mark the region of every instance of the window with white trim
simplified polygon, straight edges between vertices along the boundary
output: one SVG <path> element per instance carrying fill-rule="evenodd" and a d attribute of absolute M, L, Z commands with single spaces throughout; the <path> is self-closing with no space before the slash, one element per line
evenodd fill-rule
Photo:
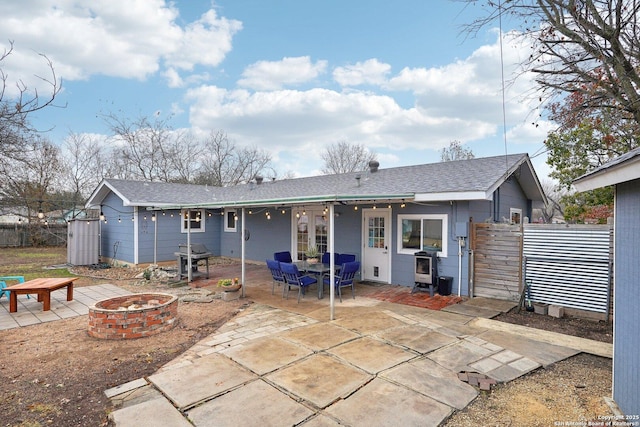
<path fill-rule="evenodd" d="M 237 223 L 238 219 L 237 212 L 235 209 L 225 209 L 225 216 L 224 231 L 227 232 L 236 232 L 237 230 Z"/>
<path fill-rule="evenodd" d="M 407 214 L 405 215 L 398 215 L 397 253 L 402 254 L 408 254 L 412 255 L 419 251 L 436 252 L 439 257 L 447 257 L 447 244 L 448 216 L 445 214 Z"/>
<path fill-rule="evenodd" d="M 186 234 L 189 230 L 192 233 L 205 232 L 205 224 L 204 217 L 205 211 L 202 209 L 198 209 L 194 210 L 181 210 L 181 232 Z"/>
<path fill-rule="evenodd" d="M 511 224 L 521 224 L 522 222 L 522 209 L 516 208 L 510 208 L 510 220 Z"/>

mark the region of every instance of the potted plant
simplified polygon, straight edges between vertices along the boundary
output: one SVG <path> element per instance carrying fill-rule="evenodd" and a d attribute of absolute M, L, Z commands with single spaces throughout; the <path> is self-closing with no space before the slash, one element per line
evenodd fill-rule
<path fill-rule="evenodd" d="M 319 261 L 319 257 L 320 255 L 318 250 L 316 246 L 310 246 L 305 253 L 307 262 L 310 263 L 316 263 Z"/>
<path fill-rule="evenodd" d="M 220 279 L 218 282 L 218 287 L 222 287 L 224 292 L 233 292 L 237 291 L 241 288 L 242 284 L 239 284 L 239 280 L 237 277 L 233 279 Z"/>

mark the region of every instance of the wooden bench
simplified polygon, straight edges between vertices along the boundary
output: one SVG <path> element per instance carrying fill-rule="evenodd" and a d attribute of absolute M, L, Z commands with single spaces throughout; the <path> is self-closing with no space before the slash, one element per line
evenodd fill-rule
<path fill-rule="evenodd" d="M 3 290 L 10 291 L 10 313 L 17 312 L 17 296 L 21 294 L 37 294 L 39 302 L 43 302 L 43 311 L 50 311 L 50 298 L 51 292 L 66 287 L 67 289 L 67 301 L 73 301 L 73 281 L 78 280 L 77 276 L 70 278 L 43 278 L 35 279 L 22 283 L 7 287 Z"/>

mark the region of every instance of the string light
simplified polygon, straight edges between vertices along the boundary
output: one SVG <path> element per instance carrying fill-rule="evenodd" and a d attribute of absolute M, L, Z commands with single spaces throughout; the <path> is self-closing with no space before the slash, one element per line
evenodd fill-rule
<path fill-rule="evenodd" d="M 154 212 L 151 217 L 151 221 L 154 222 L 156 221 L 156 216 Z"/>

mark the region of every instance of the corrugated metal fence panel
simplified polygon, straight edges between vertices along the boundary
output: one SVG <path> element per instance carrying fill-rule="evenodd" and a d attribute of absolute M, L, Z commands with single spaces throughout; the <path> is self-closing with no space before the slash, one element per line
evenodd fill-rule
<path fill-rule="evenodd" d="M 551 225 L 525 224 L 524 229 L 523 254 L 525 262 L 524 279 L 531 282 L 531 296 L 534 301 L 583 310 L 605 313 L 609 312 L 610 297 L 612 250 L 612 229 L 607 225 Z"/>
<path fill-rule="evenodd" d="M 473 227 L 472 241 L 474 253 L 474 264 L 473 271 L 474 283 L 473 292 L 474 296 L 512 300 L 518 300 L 520 290 L 522 263 L 522 228 L 518 225 L 483 223 L 475 223 Z"/>

